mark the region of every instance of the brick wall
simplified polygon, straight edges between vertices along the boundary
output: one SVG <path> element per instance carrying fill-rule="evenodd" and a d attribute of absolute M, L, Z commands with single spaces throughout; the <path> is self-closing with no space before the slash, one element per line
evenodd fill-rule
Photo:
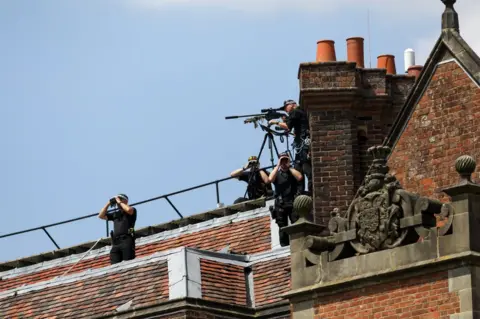
<path fill-rule="evenodd" d="M 355 179 L 353 161 L 357 160 L 353 157 L 358 153 L 358 148 L 357 137 L 355 128 L 352 124 L 352 112 L 348 110 L 316 111 L 309 112 L 312 143 L 313 185 L 315 192 L 315 223 L 327 223 L 331 212 L 336 207 L 345 208 L 353 198 L 356 186 L 354 182 L 358 182 L 358 175 Z"/>
<path fill-rule="evenodd" d="M 357 69 L 355 63 L 341 62 L 329 62 L 327 63 L 301 63 L 299 73 L 301 102 L 308 112 L 309 116 L 312 145 L 315 223 L 326 224 L 330 217 L 330 212 L 337 207 L 345 211 L 361 184 L 371 162 L 366 150 L 371 146 L 382 144 L 389 131 L 392 124 L 404 103 L 414 83 L 414 77 L 399 75 L 387 75 L 385 69 Z"/>
<path fill-rule="evenodd" d="M 448 277 L 448 271 L 387 283 L 349 291 L 344 293 L 319 298 L 315 302 L 315 319 L 338 319 L 361 318 L 389 319 L 406 318 L 450 318 L 451 314 L 460 313 L 460 300 L 457 292 L 449 292 Z"/>
<path fill-rule="evenodd" d="M 454 61 L 439 65 L 393 151 L 388 164 L 404 188 L 412 192 L 444 201 L 449 201 L 447 195 L 441 192 L 442 188 L 455 184 L 458 180 L 458 175 L 454 169 L 454 160 L 461 155 L 468 154 L 479 160 L 480 156 L 480 140 L 478 136 L 480 129 L 480 90 L 461 68 Z"/>

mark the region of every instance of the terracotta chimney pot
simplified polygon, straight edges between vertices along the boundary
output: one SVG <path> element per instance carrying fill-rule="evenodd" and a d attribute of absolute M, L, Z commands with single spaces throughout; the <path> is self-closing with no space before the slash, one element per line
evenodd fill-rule
<path fill-rule="evenodd" d="M 409 76 L 415 76 L 417 80 L 418 79 L 421 72 L 423 68 L 423 66 L 419 65 L 414 65 L 409 67 L 407 72 Z"/>
<path fill-rule="evenodd" d="M 327 62 L 336 61 L 336 56 L 334 43 L 336 43 L 332 40 L 322 40 L 317 42 L 317 46 L 316 59 L 317 62 Z"/>
<path fill-rule="evenodd" d="M 347 42 L 347 61 L 350 62 L 356 62 L 358 68 L 364 68 L 364 38 L 360 37 L 351 37 L 346 40 Z"/>
<path fill-rule="evenodd" d="M 377 68 L 383 68 L 387 70 L 386 74 L 396 74 L 395 60 L 395 56 L 386 54 L 387 55 L 382 55 L 378 56 L 377 61 Z"/>

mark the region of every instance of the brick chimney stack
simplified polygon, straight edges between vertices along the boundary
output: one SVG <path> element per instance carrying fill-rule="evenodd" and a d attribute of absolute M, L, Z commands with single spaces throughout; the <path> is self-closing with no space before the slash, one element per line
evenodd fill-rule
<path fill-rule="evenodd" d="M 316 62 L 301 63 L 299 68 L 300 96 L 300 104 L 308 111 L 311 136 L 311 152 L 313 171 L 314 223 L 327 224 L 334 208 L 339 208 L 343 215 L 361 184 L 371 162 L 366 150 L 372 145 L 381 145 L 416 79 L 412 76 L 396 74 L 395 57 L 391 55 L 383 55 L 378 58 L 378 68 L 368 69 L 364 67 L 364 39 L 359 36 L 346 39 L 347 61 L 337 61 L 334 40 L 321 40 L 317 44 Z"/>

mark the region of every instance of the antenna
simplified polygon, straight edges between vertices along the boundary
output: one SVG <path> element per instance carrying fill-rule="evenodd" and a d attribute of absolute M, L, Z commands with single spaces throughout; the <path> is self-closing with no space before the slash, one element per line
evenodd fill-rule
<path fill-rule="evenodd" d="M 368 37 L 368 41 L 369 59 L 369 68 L 371 68 L 371 42 L 370 25 L 370 11 L 368 7 L 367 12 L 367 25 Z"/>

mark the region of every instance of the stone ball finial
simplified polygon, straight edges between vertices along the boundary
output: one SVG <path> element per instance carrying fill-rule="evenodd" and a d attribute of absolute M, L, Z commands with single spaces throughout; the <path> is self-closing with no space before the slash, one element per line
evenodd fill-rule
<path fill-rule="evenodd" d="M 294 212 L 296 212 L 300 218 L 307 219 L 307 218 L 311 211 L 313 207 L 313 201 L 311 197 L 306 195 L 300 195 L 295 198 L 293 205 Z"/>
<path fill-rule="evenodd" d="M 470 180 L 471 176 L 475 170 L 476 166 L 476 162 L 474 158 L 471 156 L 467 155 L 463 155 L 463 156 L 458 157 L 455 162 L 455 168 L 458 174 L 464 179 Z"/>

